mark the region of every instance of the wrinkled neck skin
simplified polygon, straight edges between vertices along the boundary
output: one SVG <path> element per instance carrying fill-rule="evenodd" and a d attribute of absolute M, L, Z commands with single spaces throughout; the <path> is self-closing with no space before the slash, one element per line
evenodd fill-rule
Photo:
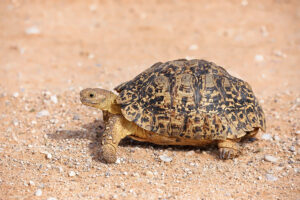
<path fill-rule="evenodd" d="M 104 111 L 108 111 L 109 113 L 116 114 L 121 114 L 121 110 L 120 105 L 116 103 L 116 101 L 117 95 L 116 95 L 112 93 L 111 92 L 111 96 L 110 94 L 106 101 L 107 102 L 105 107 L 103 108 L 98 108 Z"/>

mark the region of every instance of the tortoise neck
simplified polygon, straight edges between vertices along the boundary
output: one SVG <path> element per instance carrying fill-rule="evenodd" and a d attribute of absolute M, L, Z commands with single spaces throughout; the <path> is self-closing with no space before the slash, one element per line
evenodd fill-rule
<path fill-rule="evenodd" d="M 110 97 L 110 101 L 107 111 L 113 114 L 121 114 L 121 108 L 119 104 L 117 104 L 116 99 L 117 97 L 118 96 L 112 93 Z"/>

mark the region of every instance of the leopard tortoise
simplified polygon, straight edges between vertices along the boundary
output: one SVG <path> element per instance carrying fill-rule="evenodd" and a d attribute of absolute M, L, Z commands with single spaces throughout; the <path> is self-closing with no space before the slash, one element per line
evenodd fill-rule
<path fill-rule="evenodd" d="M 104 160 L 109 163 L 115 162 L 117 158 L 117 147 L 120 140 L 127 136 L 139 141 L 143 141 L 163 145 L 181 145 L 204 146 L 211 144 L 218 144 L 220 159 L 229 159 L 235 157 L 242 152 L 239 143 L 242 138 L 255 136 L 259 129 L 266 130 L 264 113 L 249 84 L 242 80 L 232 76 L 223 68 L 211 62 L 196 59 L 190 60 L 180 59 L 163 63 L 158 62 L 131 80 L 114 88 L 118 95 L 110 91 L 97 88 L 87 88 L 80 92 L 81 102 L 85 105 L 98 108 L 103 111 L 106 128 L 102 136 L 102 147 Z"/>

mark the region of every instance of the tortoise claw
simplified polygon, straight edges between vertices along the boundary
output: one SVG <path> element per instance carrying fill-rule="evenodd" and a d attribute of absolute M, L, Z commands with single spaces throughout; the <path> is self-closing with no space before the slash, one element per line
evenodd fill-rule
<path fill-rule="evenodd" d="M 233 149 L 227 148 L 220 148 L 219 151 L 219 155 L 220 159 L 225 159 L 223 160 L 227 159 L 231 159 L 237 156 L 238 155 L 238 151 Z"/>

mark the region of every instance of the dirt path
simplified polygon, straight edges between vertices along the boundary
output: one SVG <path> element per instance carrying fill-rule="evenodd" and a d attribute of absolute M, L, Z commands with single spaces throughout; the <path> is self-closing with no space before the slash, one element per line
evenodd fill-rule
<path fill-rule="evenodd" d="M 45 199 L 49 200 L 60 199 L 300 199 L 300 112 L 300 2 L 296 0 L 278 0 L 182 1 L 176 0 L 158 1 L 104 1 L 44 1 L 0 0 L 0 199 Z M 259 132 L 258 141 L 243 143 L 244 154 L 235 160 L 222 161 L 217 158 L 217 149 L 163 147 L 124 140 L 120 147 L 118 164 L 108 165 L 102 162 L 100 154 L 100 143 L 96 136 L 102 114 L 97 110 L 82 106 L 79 100 L 79 91 L 86 87 L 99 87 L 110 89 L 122 82 L 130 79 L 157 61 L 166 61 L 178 58 L 201 58 L 213 61 L 227 69 L 230 73 L 243 79 L 250 83 L 265 110 L 267 121 L 267 133 Z M 172 162 L 162 162 L 158 156 L 165 155 L 172 158 Z"/>

